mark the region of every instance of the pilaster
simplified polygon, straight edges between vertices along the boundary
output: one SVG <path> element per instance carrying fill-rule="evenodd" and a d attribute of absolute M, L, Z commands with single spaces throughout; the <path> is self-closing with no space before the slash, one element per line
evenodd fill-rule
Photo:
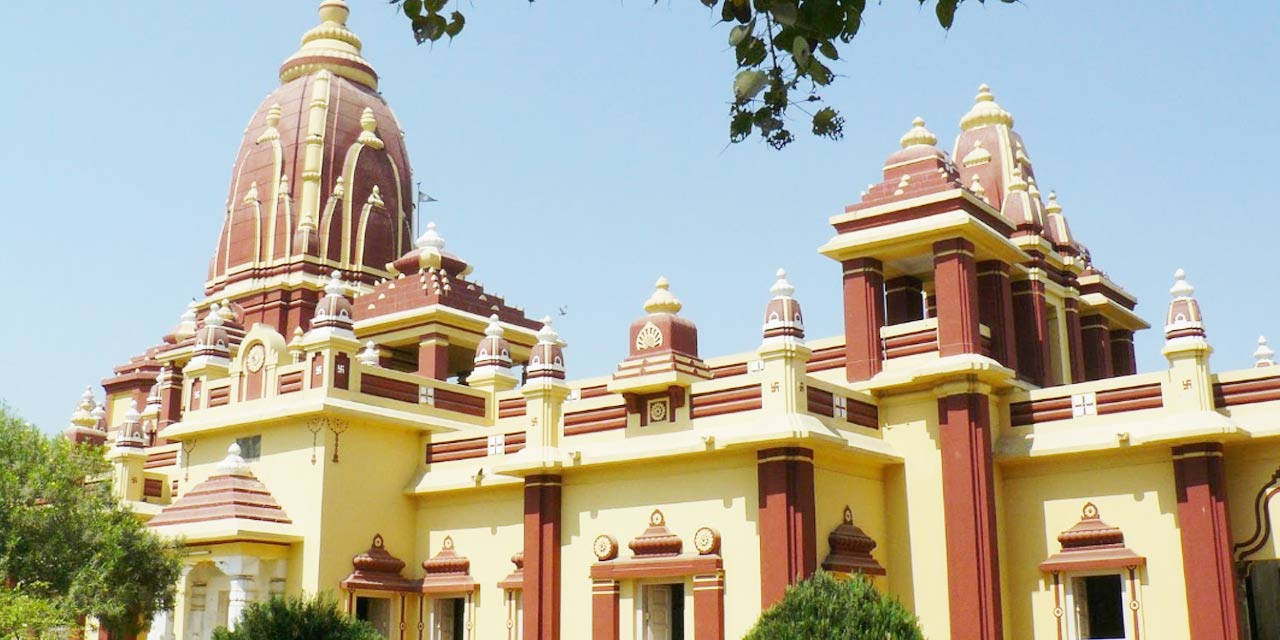
<path fill-rule="evenodd" d="M 432 379 L 443 380 L 448 376 L 449 358 L 449 343 L 447 337 L 436 334 L 431 334 L 422 338 L 419 344 L 418 357 L 418 374 Z"/>
<path fill-rule="evenodd" d="M 524 624 L 523 639 L 528 640 L 558 640 L 560 633 L 561 547 L 560 542 L 562 485 L 560 475 L 543 474 L 526 476 L 524 492 L 524 586 L 523 590 Z"/>
<path fill-rule="evenodd" d="M 1232 540 L 1227 510 L 1226 483 L 1223 464 L 1223 448 L 1221 443 L 1204 443 L 1173 447 L 1173 461 L 1177 494 L 1177 515 L 1180 534 L 1190 627 L 1190 640 L 1240 640 L 1235 568 L 1231 552 Z"/>
<path fill-rule="evenodd" d="M 619 597 L 620 585 L 618 581 L 610 579 L 594 579 L 592 587 L 592 640 L 617 640 L 620 634 Z"/>
<path fill-rule="evenodd" d="M 979 326 L 977 271 L 973 243 L 962 238 L 955 238 L 950 240 L 935 242 L 933 246 L 935 295 L 937 296 L 938 342 L 940 356 L 981 353 L 981 338 Z"/>
<path fill-rule="evenodd" d="M 998 558 L 989 401 L 981 389 L 945 395 L 938 399 L 940 444 L 942 457 L 942 489 L 944 508 L 951 637 L 975 640 L 999 640 L 1003 638 Z"/>
<path fill-rule="evenodd" d="M 979 320 L 991 330 L 992 357 L 1005 366 L 1014 370 L 1018 370 L 1017 343 L 1014 328 L 1012 289 L 1009 266 L 998 259 L 977 263 L 978 278 Z"/>
<path fill-rule="evenodd" d="M 1084 361 L 1085 380 L 1097 380 L 1113 377 L 1114 374 L 1110 335 L 1106 318 L 1100 315 L 1088 315 L 1081 318 L 1081 333 L 1082 353 Z"/>
<path fill-rule="evenodd" d="M 817 569 L 813 450 L 801 447 L 782 447 L 758 451 L 759 528 L 761 551 L 761 609 L 766 609 L 781 600 L 787 587 L 811 575 Z"/>
<path fill-rule="evenodd" d="M 1038 269 L 1033 269 L 1030 278 L 1012 283 L 1013 310 L 1019 370 L 1029 381 L 1039 386 L 1046 386 L 1050 381 L 1051 361 L 1048 336 L 1048 315 L 1044 284 Z"/>
<path fill-rule="evenodd" d="M 884 323 L 883 296 L 883 266 L 880 261 L 870 258 L 860 258 L 843 262 L 844 274 L 843 287 L 846 365 L 846 376 L 850 382 L 870 379 L 881 370 L 883 357 L 880 330 Z"/>

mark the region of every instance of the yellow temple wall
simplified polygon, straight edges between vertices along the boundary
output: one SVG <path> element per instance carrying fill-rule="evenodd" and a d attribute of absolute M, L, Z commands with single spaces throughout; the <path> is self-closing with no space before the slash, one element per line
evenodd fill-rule
<path fill-rule="evenodd" d="M 1155 638 L 1189 637 L 1173 466 L 1168 449 L 1145 452 L 1128 451 L 1121 456 L 1076 456 L 1058 459 L 1023 460 L 1003 467 L 1003 494 L 998 515 L 1000 528 L 1011 533 L 1003 537 L 1000 558 L 1005 583 L 1005 635 L 1011 638 L 1055 638 L 1053 577 L 1039 570 L 1039 564 L 1062 548 L 1056 537 L 1079 521 L 1084 504 L 1092 501 L 1103 521 L 1124 531 L 1125 545 L 1148 560 L 1146 566 L 1138 570 L 1141 636 Z"/>
<path fill-rule="evenodd" d="M 605 468 L 568 474 L 564 477 L 562 541 L 562 637 L 566 640 L 586 640 L 590 638 L 591 582 L 588 569 L 596 560 L 591 547 L 596 536 L 606 533 L 617 538 L 622 559 L 631 556 L 627 543 L 645 531 L 654 508 L 662 509 L 668 529 L 683 539 L 685 554 L 696 554 L 692 544 L 694 532 L 703 526 L 714 528 L 723 536 L 721 549 L 727 586 L 725 593 L 725 637 L 741 638 L 755 621 L 760 607 L 760 555 L 758 525 L 758 486 L 754 452 L 720 454 L 713 458 L 677 458 L 632 466 Z M 635 580 L 623 581 L 620 596 L 620 640 L 635 640 Z M 685 579 L 685 629 L 693 629 L 692 582 Z"/>
<path fill-rule="evenodd" d="M 473 492 L 430 495 L 419 498 L 416 514 L 417 534 L 412 541 L 416 546 L 389 547 L 390 552 L 407 561 L 405 575 L 417 577 L 423 575 L 422 562 L 438 553 L 443 546 L 445 537 L 451 537 L 456 553 L 470 559 L 470 574 L 480 584 L 473 601 L 473 638 L 505 638 L 507 616 L 504 590 L 496 585 L 516 568 L 510 557 L 523 549 L 523 485 L 514 485 Z M 430 603 L 428 599 L 426 611 L 429 620 Z M 408 617 L 416 622 L 416 611 Z"/>
<path fill-rule="evenodd" d="M 925 636 L 931 638 L 947 638 L 950 633 L 948 600 L 947 565 L 941 461 L 938 445 L 937 402 L 930 392 L 889 399 L 880 406 L 885 439 L 904 460 L 904 464 L 887 467 L 884 473 L 884 509 L 885 533 L 884 537 L 872 536 L 886 545 L 886 561 L 888 591 L 897 597 L 918 616 Z"/>

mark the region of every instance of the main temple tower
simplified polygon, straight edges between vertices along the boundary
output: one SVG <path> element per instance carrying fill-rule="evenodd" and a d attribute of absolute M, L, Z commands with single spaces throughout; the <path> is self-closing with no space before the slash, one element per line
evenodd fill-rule
<path fill-rule="evenodd" d="M 323 291 L 325 276 L 337 269 L 344 280 L 368 284 L 388 275 L 387 264 L 405 253 L 412 245 L 410 166 L 399 123 L 379 93 L 376 70 L 361 56 L 362 40 L 346 27 L 349 9 L 342 0 L 326 0 L 319 9 L 321 23 L 303 35 L 301 47 L 280 66 L 280 86 L 267 96 L 250 118 L 232 172 L 223 225 L 210 265 L 204 305 L 228 301 L 244 327 L 261 321 L 287 336 L 306 323 Z"/>

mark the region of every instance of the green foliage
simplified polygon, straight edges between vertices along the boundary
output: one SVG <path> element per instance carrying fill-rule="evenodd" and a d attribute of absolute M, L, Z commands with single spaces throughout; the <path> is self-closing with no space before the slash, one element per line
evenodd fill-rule
<path fill-rule="evenodd" d="M 369 623 L 349 618 L 331 596 L 323 595 L 313 598 L 275 598 L 250 605 L 233 632 L 221 627 L 214 632 L 213 640 L 381 640 L 381 636 Z"/>
<path fill-rule="evenodd" d="M 101 447 L 77 446 L 60 437 L 49 438 L 0 404 L 0 471 L 0 583 L 7 583 L 26 596 L 50 603 L 66 617 L 84 613 L 98 617 L 105 628 L 123 634 L 134 634 L 156 610 L 172 606 L 181 563 L 176 544 L 164 542 L 147 530 L 130 511 L 122 508 L 111 494 L 109 481 L 101 480 L 110 469 Z"/>
<path fill-rule="evenodd" d="M 64 627 L 69 623 L 69 618 L 56 603 L 43 598 L 27 594 L 20 590 L 9 589 L 0 585 L 0 638 L 35 638 L 56 637 L 59 628 Z M 63 632 L 62 637 L 67 637 Z"/>
<path fill-rule="evenodd" d="M 895 599 L 877 592 L 869 579 L 860 574 L 844 582 L 820 570 L 810 578 L 788 589 L 782 601 L 765 612 L 744 640 L 923 640 L 916 618 Z"/>
<path fill-rule="evenodd" d="M 834 83 L 837 77 L 827 62 L 840 60 L 839 47 L 852 41 L 862 25 L 867 0 L 698 0 L 727 24 L 732 24 L 728 38 L 738 69 L 732 84 L 733 101 L 730 108 L 730 141 L 737 143 L 756 133 L 773 148 L 781 149 L 795 140 L 787 124 L 792 108 L 810 118 L 813 135 L 834 140 L 842 138 L 844 121 L 835 107 L 822 106 L 821 89 Z M 388 0 L 403 9 L 418 43 L 434 42 L 447 35 L 451 39 L 462 31 L 466 19 L 456 9 L 446 17 L 445 10 L 450 1 L 460 5 L 461 0 Z M 934 0 L 936 20 L 946 31 L 952 27 L 958 6 L 966 0 Z M 922 6 L 932 0 L 916 0 Z M 999 0 L 1004 3 L 1013 3 L 1019 0 Z"/>

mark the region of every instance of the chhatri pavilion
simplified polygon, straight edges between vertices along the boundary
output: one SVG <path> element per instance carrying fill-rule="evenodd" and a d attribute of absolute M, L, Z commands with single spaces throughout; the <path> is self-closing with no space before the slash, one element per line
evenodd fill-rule
<path fill-rule="evenodd" d="M 918 118 L 884 162 L 882 178 L 836 216 L 820 253 L 841 266 L 844 334 L 806 336 L 800 293 L 783 272 L 760 286 L 761 338 L 733 355 L 701 354 L 695 320 L 682 315 L 677 282 L 636 292 L 637 316 L 626 335 L 629 354 L 610 376 L 574 378 L 571 352 L 548 320 L 537 320 L 471 278 L 475 265 L 447 250 L 442 228 L 414 229 L 412 176 L 405 140 L 340 0 L 324 0 L 317 24 L 279 69 L 279 85 L 253 113 L 238 153 L 202 299 L 188 307 L 173 330 L 83 396 L 66 437 L 107 446 L 117 492 L 157 534 L 183 540 L 185 565 L 176 606 L 152 619 L 146 638 L 205 640 L 218 626 L 234 627 L 249 604 L 279 595 L 334 593 L 349 611 L 395 640 L 717 640 L 742 637 L 791 584 L 817 570 L 866 575 L 917 615 L 928 639 L 1280 639 L 1280 513 L 1280 370 L 1263 340 L 1253 368 L 1218 372 L 1211 365 L 1212 314 L 1204 318 L 1186 274 L 1176 272 L 1161 330 L 1168 367 L 1138 373 L 1132 336 L 1150 326 L 1070 227 L 1056 194 L 1040 192 L 1029 149 L 988 87 L 981 86 L 949 154 Z"/>

